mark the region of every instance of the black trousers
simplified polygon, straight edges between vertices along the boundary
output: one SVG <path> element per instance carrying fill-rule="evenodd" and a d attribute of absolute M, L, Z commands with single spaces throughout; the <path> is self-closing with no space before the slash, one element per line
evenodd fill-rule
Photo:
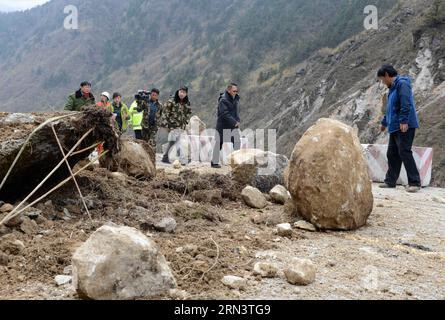
<path fill-rule="evenodd" d="M 409 129 L 405 134 L 400 131 L 390 134 L 390 139 L 388 147 L 387 155 L 389 168 L 386 176 L 385 183 L 393 187 L 396 186 L 397 181 L 399 178 L 402 164 L 402 162 L 407 172 L 408 180 L 410 186 L 421 186 L 421 180 L 412 152 L 412 147 L 415 135 L 415 129 Z"/>
<path fill-rule="evenodd" d="M 228 142 L 232 143 L 234 147 L 234 151 L 240 150 L 241 146 L 241 138 L 239 129 L 217 129 L 215 136 L 215 143 L 213 151 L 212 164 L 219 164 L 220 160 L 220 153 L 224 143 Z"/>
<path fill-rule="evenodd" d="M 142 134 L 142 130 L 134 130 L 135 135 L 135 139 L 139 140 L 143 140 Z"/>

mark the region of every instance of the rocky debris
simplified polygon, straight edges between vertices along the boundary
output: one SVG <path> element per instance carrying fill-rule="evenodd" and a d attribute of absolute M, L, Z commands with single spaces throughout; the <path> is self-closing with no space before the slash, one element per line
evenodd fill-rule
<path fill-rule="evenodd" d="M 300 229 L 313 232 L 317 231 L 317 230 L 314 225 L 310 223 L 303 220 L 302 220 L 295 222 L 294 227 Z"/>
<path fill-rule="evenodd" d="M 11 212 L 14 208 L 14 206 L 8 203 L 3 204 L 0 208 L 0 213 L 6 213 Z"/>
<path fill-rule="evenodd" d="M 178 170 L 182 168 L 182 166 L 179 160 L 175 160 L 173 163 L 173 165 L 172 165 L 174 169 Z"/>
<path fill-rule="evenodd" d="M 63 275 L 59 275 L 54 278 L 56 279 L 54 279 L 58 287 L 59 286 L 63 286 L 72 282 L 72 276 Z"/>
<path fill-rule="evenodd" d="M 308 130 L 296 145 L 291 157 L 285 180 L 299 215 L 300 215 L 320 229 L 345 230 L 357 229 L 366 224 L 367 220 L 373 209 L 373 201 L 372 186 L 362 148 L 358 138 L 357 133 L 354 129 L 338 121 L 330 119 L 321 119 L 312 127 Z"/>
<path fill-rule="evenodd" d="M 228 162 L 232 169 L 232 175 L 234 180 L 243 186 L 250 185 L 257 188 L 262 192 L 267 193 L 276 185 L 284 184 L 284 180 L 283 173 L 289 162 L 289 160 L 283 155 L 267 152 L 257 149 L 244 149 L 233 152 L 228 158 Z"/>
<path fill-rule="evenodd" d="M 172 233 L 176 230 L 177 224 L 176 220 L 174 218 L 170 217 L 166 217 L 159 222 L 154 225 L 154 226 L 156 230 L 161 232 Z"/>
<path fill-rule="evenodd" d="M 258 189 L 251 186 L 248 186 L 242 190 L 242 195 L 241 193 L 242 198 L 246 204 L 250 207 L 254 208 L 261 209 L 265 208 L 268 204 L 263 194 Z"/>
<path fill-rule="evenodd" d="M 192 201 L 203 203 L 208 203 L 214 205 L 222 205 L 223 203 L 222 191 L 217 189 L 214 190 L 197 190 L 193 191 L 190 195 L 190 198 L 194 200 Z"/>
<path fill-rule="evenodd" d="M 277 185 L 269 192 L 269 196 L 270 195 L 273 202 L 284 205 L 286 202 L 290 197 L 290 195 L 285 187 L 281 185 Z"/>
<path fill-rule="evenodd" d="M 31 236 L 37 234 L 39 230 L 38 223 L 37 225 L 36 221 L 32 220 L 28 217 L 24 217 L 23 220 L 22 224 L 20 226 L 20 230 L 26 234 Z"/>
<path fill-rule="evenodd" d="M 0 119 L 0 124 L 9 125 L 31 124 L 35 123 L 35 118 L 31 114 L 21 113 L 12 113 L 10 114 L 9 114 L 5 117 Z"/>
<path fill-rule="evenodd" d="M 253 271 L 254 275 L 258 275 L 264 278 L 272 278 L 276 277 L 278 273 L 278 269 L 274 264 L 265 262 L 259 262 L 255 263 Z"/>
<path fill-rule="evenodd" d="M 284 274 L 287 280 L 290 284 L 297 285 L 309 285 L 315 281 L 316 273 L 316 269 L 315 265 L 311 261 L 307 259 L 293 258 L 292 263 L 288 268 L 284 269 Z"/>
<path fill-rule="evenodd" d="M 19 240 L 17 240 L 13 234 L 7 234 L 0 238 L 0 251 L 2 251 L 7 254 L 16 255 L 20 254 L 25 248 L 25 246 L 23 242 Z"/>
<path fill-rule="evenodd" d="M 237 276 L 227 275 L 229 276 L 224 276 L 221 281 L 222 281 L 223 284 L 232 289 L 239 290 L 244 290 L 247 286 L 247 280 L 243 278 Z"/>
<path fill-rule="evenodd" d="M 281 224 L 277 225 L 277 234 L 282 237 L 291 237 L 292 235 L 292 228 L 290 224 L 288 223 L 283 223 L 285 224 Z"/>
<path fill-rule="evenodd" d="M 51 126 L 47 125 L 35 132 L 26 145 L 22 154 L 0 192 L 0 198 L 5 201 L 14 201 L 26 195 L 36 187 L 56 166 L 63 158 L 58 144 L 55 139 Z M 95 128 L 79 146 L 78 150 L 86 148 L 101 141 L 105 141 L 104 148 L 108 150 L 116 151 L 118 147 L 118 135 L 111 121 L 111 112 L 94 107 L 85 109 L 81 115 L 74 115 L 52 122 L 62 145 L 70 150 L 90 128 Z M 23 135 L 21 139 L 11 139 L 0 141 L 0 181 L 6 175 L 19 151 L 24 145 L 27 136 L 34 130 L 36 125 L 21 126 Z M 45 188 L 50 188 L 71 175 L 66 165 L 62 165 L 45 184 Z M 91 151 L 87 150 L 69 158 L 70 165 L 74 167 L 78 162 L 87 158 Z M 53 116 L 60 116 L 60 113 Z"/>
<path fill-rule="evenodd" d="M 120 172 L 132 177 L 150 179 L 156 177 L 155 157 L 155 153 L 149 144 L 144 141 L 137 140 L 121 139 L 121 149 L 117 154 L 106 156 L 100 159 L 101 166 L 113 172 Z"/>
<path fill-rule="evenodd" d="M 176 287 L 176 282 L 164 256 L 160 253 L 157 244 L 145 236 L 134 228 L 112 225 L 101 226 L 75 253 L 72 258 L 73 274 L 73 284 L 80 296 L 98 300 L 129 300 L 137 298 L 149 298 L 163 294 Z"/>

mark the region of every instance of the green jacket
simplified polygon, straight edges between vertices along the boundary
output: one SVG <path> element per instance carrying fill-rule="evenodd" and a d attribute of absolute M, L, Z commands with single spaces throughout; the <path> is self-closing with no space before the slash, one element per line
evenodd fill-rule
<path fill-rule="evenodd" d="M 184 130 L 189 122 L 192 115 L 192 111 L 190 107 L 190 103 L 188 101 L 184 104 L 179 103 L 175 102 L 175 98 L 171 97 L 165 105 L 163 112 L 162 127 L 168 128 L 169 130 L 180 129 Z"/>
<path fill-rule="evenodd" d="M 137 101 L 134 101 L 131 105 L 129 110 L 130 118 L 129 122 L 131 125 L 133 130 L 142 130 L 142 125 L 141 125 L 143 118 L 143 111 L 139 112 L 138 113 L 137 106 Z"/>
<path fill-rule="evenodd" d="M 94 106 L 95 104 L 95 100 L 94 96 L 90 93 L 90 97 L 91 98 L 87 99 L 82 95 L 82 93 L 80 89 L 68 97 L 67 102 L 64 109 L 68 111 L 79 111 L 85 106 Z"/>

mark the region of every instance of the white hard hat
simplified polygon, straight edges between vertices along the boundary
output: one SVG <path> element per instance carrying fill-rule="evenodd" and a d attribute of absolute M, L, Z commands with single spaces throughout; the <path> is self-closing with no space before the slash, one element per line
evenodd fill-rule
<path fill-rule="evenodd" d="M 102 92 L 101 95 L 107 97 L 109 101 L 111 100 L 111 96 L 109 92 Z"/>

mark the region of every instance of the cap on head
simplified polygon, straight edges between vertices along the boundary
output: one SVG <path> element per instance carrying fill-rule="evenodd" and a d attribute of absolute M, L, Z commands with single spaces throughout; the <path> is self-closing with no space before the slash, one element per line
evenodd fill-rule
<path fill-rule="evenodd" d="M 103 92 L 102 91 L 101 96 L 104 96 L 108 98 L 108 100 L 112 100 L 111 99 L 110 93 L 106 92 Z"/>

